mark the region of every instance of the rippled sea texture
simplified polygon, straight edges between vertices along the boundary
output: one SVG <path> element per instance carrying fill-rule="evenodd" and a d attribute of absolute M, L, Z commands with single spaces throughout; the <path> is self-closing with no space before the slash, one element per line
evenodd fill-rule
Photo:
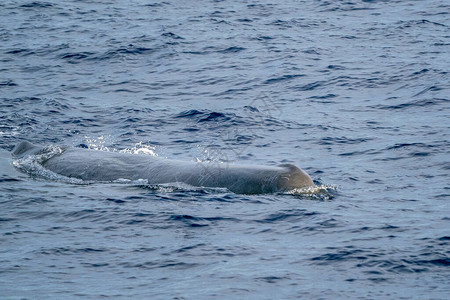
<path fill-rule="evenodd" d="M 449 299 L 449 183 L 450 7 L 447 1 L 188 1 L 5 1 L 0 1 L 0 299 L 100 299 Z M 227 191 L 117 183 L 73 184 L 25 175 L 14 169 L 9 151 L 23 139 L 45 147 L 54 144 L 117 151 L 144 146 L 154 155 L 176 159 L 273 165 L 292 162 L 307 171 L 317 183 L 338 188 L 327 197 L 314 198 L 298 195 L 237 195 Z"/>

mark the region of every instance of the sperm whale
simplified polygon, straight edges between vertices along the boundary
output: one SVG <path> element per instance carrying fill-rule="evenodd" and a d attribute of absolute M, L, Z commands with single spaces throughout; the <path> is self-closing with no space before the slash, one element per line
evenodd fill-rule
<path fill-rule="evenodd" d="M 243 194 L 255 194 L 281 192 L 315 185 L 309 175 L 299 168 L 291 164 L 284 164 L 276 166 L 246 165 L 219 163 L 192 162 L 161 158 L 149 155 L 113 152 L 71 147 L 61 147 L 61 152 L 41 162 L 43 167 L 53 172 L 67 177 L 80 179 L 86 181 L 112 181 L 122 179 L 134 180 L 145 179 L 151 184 L 159 184 L 180 182 L 199 187 L 215 187 L 226 188 L 234 193 Z M 12 152 L 13 157 L 20 158 L 28 156 L 37 155 L 42 152 L 42 148 L 25 141 L 16 145 Z"/>

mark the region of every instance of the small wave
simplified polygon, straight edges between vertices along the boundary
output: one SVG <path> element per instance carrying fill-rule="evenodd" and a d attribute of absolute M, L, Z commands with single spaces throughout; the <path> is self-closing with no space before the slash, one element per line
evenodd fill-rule
<path fill-rule="evenodd" d="M 0 81 L 0 87 L 7 86 L 17 86 L 17 85 L 14 81 L 10 80 L 5 80 L 7 81 Z"/>
<path fill-rule="evenodd" d="M 297 78 L 307 76 L 303 74 L 292 74 L 290 75 L 281 75 L 283 76 L 268 79 L 263 83 L 266 84 L 270 84 L 282 82 L 290 80 Z"/>
<path fill-rule="evenodd" d="M 377 105 L 371 107 L 373 108 L 387 110 L 399 110 L 420 107 L 439 105 L 444 103 L 448 103 L 450 101 L 449 99 L 441 98 L 432 98 L 430 99 L 426 99 L 416 100 L 404 103 L 402 103 L 395 105 Z M 432 88 L 428 88 L 424 90 L 413 96 L 417 96 L 424 93 L 428 91 L 432 91 L 434 89 Z M 435 89 L 438 90 L 440 89 Z"/>
<path fill-rule="evenodd" d="M 163 33 L 162 36 L 173 39 L 184 39 L 184 38 L 178 35 L 171 32 L 165 32 L 167 33 Z"/>
<path fill-rule="evenodd" d="M 346 70 L 346 67 L 345 67 L 341 65 L 328 65 L 327 68 L 329 70 Z"/>
<path fill-rule="evenodd" d="M 231 47 L 221 50 L 216 51 L 219 53 L 235 53 L 245 50 L 246 48 L 234 46 L 232 47 Z"/>
<path fill-rule="evenodd" d="M 336 98 L 337 96 L 336 94 L 332 94 L 330 93 L 325 95 L 319 96 L 312 96 L 307 99 L 320 100 L 321 100 L 322 104 L 324 101 L 322 100 Z"/>
<path fill-rule="evenodd" d="M 237 53 L 246 50 L 246 48 L 242 47 L 233 46 L 231 47 L 227 47 L 229 48 L 214 50 L 217 48 L 213 47 L 207 47 L 202 50 L 196 51 L 195 50 L 189 51 L 184 51 L 183 53 L 187 54 L 202 55 L 207 55 L 213 53 L 217 53 L 226 54 Z"/>
<path fill-rule="evenodd" d="M 340 137 L 326 137 L 321 139 L 318 143 L 318 144 L 322 145 L 341 144 L 358 144 L 366 142 L 373 140 L 373 138 L 348 138 L 344 136 Z"/>
<path fill-rule="evenodd" d="M 288 222 L 304 220 L 306 218 L 314 216 L 320 214 L 316 212 L 312 212 L 305 209 L 291 209 L 289 210 L 285 210 L 265 216 L 263 219 L 257 220 L 256 221 L 256 222 L 261 223 L 274 223 L 282 221 L 290 221 Z"/>
<path fill-rule="evenodd" d="M 51 7 L 54 5 L 48 2 L 42 2 L 34 1 L 36 2 L 32 2 L 21 5 L 20 7 L 25 8 L 46 8 Z"/>
<path fill-rule="evenodd" d="M 101 57 L 98 59 L 107 59 L 112 58 L 117 56 L 128 55 L 136 55 L 143 54 L 145 53 L 154 51 L 154 49 L 145 47 L 136 46 L 132 44 L 131 44 L 126 47 L 121 47 L 117 49 L 111 50 L 107 52 Z"/>
<path fill-rule="evenodd" d="M 318 256 L 311 258 L 311 261 L 317 262 L 319 264 L 328 264 L 331 262 L 335 261 L 354 260 L 362 260 L 367 258 L 362 254 L 366 252 L 360 249 L 355 249 L 352 247 L 347 247 L 347 248 L 337 251 L 328 253 Z M 329 250 L 333 250 L 335 249 L 331 249 Z"/>
<path fill-rule="evenodd" d="M 184 270 L 193 268 L 198 266 L 201 264 L 193 263 L 188 263 L 171 260 L 163 260 L 161 261 L 158 260 L 154 261 L 150 261 L 135 263 L 136 262 L 131 263 L 131 262 L 120 263 L 119 265 L 125 268 L 141 269 L 145 270 L 152 269 L 156 269 L 167 268 L 177 270 Z"/>
<path fill-rule="evenodd" d="M 103 53 L 99 53 L 86 51 L 78 52 L 67 52 L 59 55 L 58 58 L 62 59 L 71 64 L 75 64 L 79 63 L 83 61 L 100 61 L 112 59 L 119 57 L 130 56 L 145 54 L 156 51 L 155 49 L 129 44 L 129 45 L 120 47 L 113 49 L 107 51 Z M 28 55 L 26 49 L 18 49 L 22 55 Z M 10 54 L 15 54 L 14 52 Z"/>
<path fill-rule="evenodd" d="M 306 28 L 316 27 L 320 25 L 316 22 L 312 21 L 305 21 L 307 20 L 300 18 L 302 19 L 279 20 L 281 19 L 279 19 L 268 24 L 268 25 L 275 26 L 283 28 L 291 28 L 293 27 Z"/>
<path fill-rule="evenodd" d="M 216 122 L 220 121 L 221 122 L 233 120 L 236 120 L 238 117 L 234 114 L 224 113 L 212 111 L 204 110 L 205 111 L 195 110 L 187 110 L 189 111 L 184 111 L 176 115 L 175 114 L 175 118 L 185 118 L 192 119 L 198 122 L 198 123 L 207 122 L 212 122 L 212 121 Z"/>
<path fill-rule="evenodd" d="M 426 144 L 422 143 L 398 143 L 394 145 L 386 148 L 386 150 L 393 150 L 404 149 L 408 149 L 412 147 L 427 148 L 431 148 L 435 146 L 430 146 Z"/>
<path fill-rule="evenodd" d="M 177 118 L 191 118 L 195 116 L 204 114 L 204 112 L 197 110 L 193 109 L 195 110 L 190 110 L 184 111 L 180 113 L 175 116 Z"/>
<path fill-rule="evenodd" d="M 422 20 L 415 20 L 401 21 L 397 21 L 399 22 L 395 23 L 399 25 L 398 29 L 404 29 L 412 27 L 420 26 L 425 25 L 435 25 L 437 26 L 448 27 L 447 25 L 435 22 L 430 21 L 425 19 L 420 19 Z"/>
<path fill-rule="evenodd" d="M 415 273 L 428 272 L 436 268 L 447 267 L 450 265 L 450 259 L 438 249 L 433 250 L 434 246 L 430 244 L 425 252 L 417 253 L 406 253 L 403 251 L 391 250 L 393 251 L 380 251 L 374 248 L 360 248 L 353 246 L 349 246 L 341 248 L 337 247 L 330 247 L 326 248 L 327 252 L 321 255 L 310 258 L 311 263 L 318 265 L 328 265 L 353 262 L 357 268 L 365 268 L 364 273 L 368 274 L 376 272 L 377 274 L 390 273 L 398 274 L 403 273 Z"/>
<path fill-rule="evenodd" d="M 427 156 L 435 154 L 440 153 L 447 147 L 449 143 L 445 141 L 439 142 L 441 141 L 437 141 L 432 144 L 420 143 L 398 143 L 388 147 L 383 150 L 390 151 L 396 151 L 399 155 L 404 154 L 401 156 L 396 156 L 395 159 L 405 158 L 410 157 L 420 157 Z"/>
<path fill-rule="evenodd" d="M 341 12 L 353 11 L 357 11 L 372 10 L 376 9 L 374 7 L 370 7 L 366 5 L 364 5 L 366 1 L 367 2 L 373 2 L 375 3 L 379 1 L 377 0 L 364 0 L 362 4 L 355 3 L 350 1 L 332 1 L 326 2 L 322 4 L 319 5 L 326 8 L 320 11 L 323 12 L 336 12 L 343 11 Z M 328 7 L 332 5 L 334 6 L 329 8 Z M 385 0 L 380 0 L 383 1 Z"/>
<path fill-rule="evenodd" d="M 22 48 L 17 48 L 19 49 L 14 49 L 6 52 L 6 54 L 17 54 L 22 56 L 26 56 L 35 54 L 34 50 Z"/>
<path fill-rule="evenodd" d="M 75 64 L 79 62 L 80 61 L 91 58 L 95 53 L 91 52 L 68 52 L 70 53 L 66 53 L 59 55 L 59 58 L 64 60 L 71 64 Z"/>
<path fill-rule="evenodd" d="M 50 255 L 70 255 L 82 253 L 84 254 L 88 253 L 99 252 L 105 252 L 108 250 L 101 248 L 92 248 L 88 247 L 84 248 L 64 247 L 56 247 L 52 248 L 41 248 L 40 250 L 34 251 L 39 254 Z"/>
<path fill-rule="evenodd" d="M 296 90 L 301 91 L 310 91 L 314 90 L 319 87 L 323 86 L 324 82 L 320 81 L 316 81 L 311 83 L 310 83 L 295 87 Z"/>
<path fill-rule="evenodd" d="M 239 220 L 234 218 L 218 217 L 199 217 L 188 215 L 171 215 L 168 219 L 168 221 L 173 221 L 180 222 L 190 227 L 203 227 L 215 224 L 216 223 L 226 221 L 235 223 L 239 221 L 241 220 Z"/>
<path fill-rule="evenodd" d="M 6 177 L 8 178 L 0 178 L 0 183 L 9 182 L 20 182 L 21 180 L 16 178 L 12 178 Z"/>
<path fill-rule="evenodd" d="M 273 38 L 274 37 L 261 35 L 253 39 L 260 41 L 265 41 L 275 39 Z"/>
<path fill-rule="evenodd" d="M 279 111 L 276 106 L 269 104 L 264 100 L 259 101 L 255 101 L 245 106 L 242 115 L 238 114 L 226 112 L 203 110 L 195 110 L 197 109 L 183 111 L 173 116 L 175 119 L 184 118 L 191 120 L 183 130 L 188 131 L 197 131 L 206 129 L 210 129 L 219 131 L 222 139 L 227 140 L 233 139 L 239 143 L 248 140 L 255 139 L 254 130 L 259 130 L 263 126 L 269 130 L 274 130 L 273 126 L 279 128 L 284 125 L 273 115 L 277 115 Z M 234 135 L 239 132 L 247 134 L 240 134 L 235 137 Z"/>

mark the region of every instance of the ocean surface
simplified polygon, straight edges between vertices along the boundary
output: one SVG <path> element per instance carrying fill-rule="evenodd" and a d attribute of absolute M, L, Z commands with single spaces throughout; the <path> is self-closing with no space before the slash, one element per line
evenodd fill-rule
<path fill-rule="evenodd" d="M 0 299 L 450 299 L 450 2 L 442 0 L 404 1 L 371 0 L 335 1 L 195 1 L 105 0 L 49 1 L 1 0 L 0 9 Z M 155 186 L 140 182 L 72 182 L 48 175 L 38 164 L 19 168 L 9 152 L 22 140 L 42 146 L 66 146 L 133 153 L 204 163 L 275 165 L 291 162 L 305 170 L 320 188 L 317 193 L 284 193 L 241 195 L 223 189 L 197 188 L 177 183 Z"/>

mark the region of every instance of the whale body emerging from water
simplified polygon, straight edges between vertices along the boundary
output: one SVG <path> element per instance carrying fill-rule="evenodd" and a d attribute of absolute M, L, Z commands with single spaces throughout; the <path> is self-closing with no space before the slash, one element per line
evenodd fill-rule
<path fill-rule="evenodd" d="M 285 164 L 277 166 L 237 165 L 222 163 L 207 163 L 183 161 L 154 157 L 150 155 L 124 153 L 68 147 L 63 147 L 59 153 L 41 162 L 43 167 L 53 172 L 67 177 L 80 179 L 86 181 L 113 181 L 121 179 L 135 180 L 146 179 L 149 184 L 159 184 L 180 182 L 199 187 L 213 187 L 226 188 L 234 193 L 245 194 L 273 193 L 314 186 L 314 184 L 309 175 L 299 168 L 291 164 Z M 12 155 L 16 158 L 22 158 L 42 153 L 43 149 L 28 142 L 21 142 L 13 148 Z"/>

